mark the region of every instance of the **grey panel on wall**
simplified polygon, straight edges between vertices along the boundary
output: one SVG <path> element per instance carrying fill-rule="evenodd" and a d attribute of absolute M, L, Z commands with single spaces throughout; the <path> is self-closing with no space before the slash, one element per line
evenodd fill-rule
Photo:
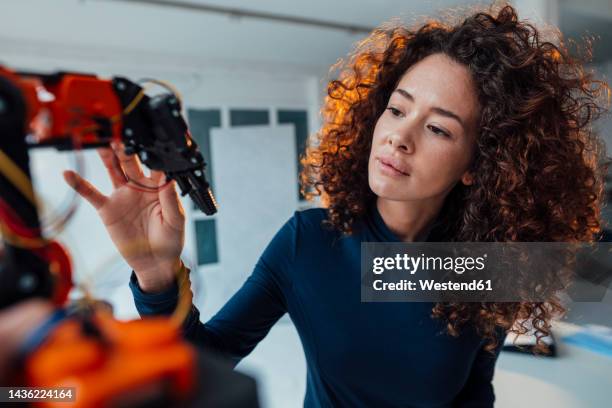
<path fill-rule="evenodd" d="M 203 265 L 215 263 L 219 262 L 217 242 L 216 221 L 215 219 L 201 219 L 195 221 L 195 228 L 197 248 L 198 265 Z"/>
<path fill-rule="evenodd" d="M 296 158 L 298 173 L 298 181 L 299 179 L 299 173 L 302 168 L 299 161 L 300 154 L 304 154 L 308 136 L 308 116 L 306 111 L 302 110 L 278 110 L 277 115 L 278 124 L 293 124 L 295 129 L 296 151 Z M 298 199 L 302 201 L 305 197 L 299 191 L 299 185 L 298 187 Z"/>
<path fill-rule="evenodd" d="M 197 143 L 202 153 L 207 164 L 205 171 L 206 176 L 214 192 L 212 163 L 213 159 L 211 155 L 210 146 L 210 128 L 221 127 L 221 113 L 219 109 L 210 109 L 206 110 L 194 109 L 189 109 L 187 113 L 190 131 L 192 136 Z"/>
<path fill-rule="evenodd" d="M 230 110 L 230 126 L 240 126 L 263 125 L 268 125 L 270 121 L 269 120 L 269 111 L 267 110 L 234 109 Z"/>

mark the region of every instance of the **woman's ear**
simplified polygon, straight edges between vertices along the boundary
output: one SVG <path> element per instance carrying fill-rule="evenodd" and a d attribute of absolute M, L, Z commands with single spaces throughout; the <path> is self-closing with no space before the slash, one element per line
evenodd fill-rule
<path fill-rule="evenodd" d="M 467 186 L 472 185 L 474 181 L 474 178 L 472 173 L 468 171 L 466 171 L 463 175 L 461 179 L 462 183 Z"/>

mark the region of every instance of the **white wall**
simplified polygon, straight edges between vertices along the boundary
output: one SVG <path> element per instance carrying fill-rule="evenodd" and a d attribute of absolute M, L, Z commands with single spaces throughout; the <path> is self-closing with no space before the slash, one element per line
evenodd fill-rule
<path fill-rule="evenodd" d="M 229 108 L 262 108 L 274 112 L 276 108 L 307 110 L 309 117 L 309 127 L 311 131 L 318 128 L 318 111 L 323 85 L 321 79 L 327 71 L 319 67 L 275 64 L 267 61 L 253 62 L 249 64 L 228 60 L 191 57 L 166 57 L 161 53 L 124 50 L 120 47 L 89 47 L 85 45 L 63 45 L 50 39 L 46 42 L 21 39 L 13 42 L 0 41 L 0 58 L 3 64 L 23 70 L 46 72 L 57 70 L 87 72 L 105 75 L 121 75 L 133 79 L 151 77 L 165 80 L 173 84 L 183 96 L 185 108 L 220 108 L 222 113 L 221 131 L 229 131 Z M 76 282 L 88 281 L 96 296 L 111 301 L 119 318 L 135 318 L 137 314 L 127 284 L 130 270 L 119 258 L 94 210 L 83 200 L 68 227 L 58 238 L 67 246 L 72 254 Z M 273 407 L 299 406 L 304 395 L 305 365 L 297 334 L 288 319 L 284 320 L 239 368 L 257 376 L 264 406 Z M 72 167 L 74 153 L 58 153 L 53 150 L 32 151 L 32 169 L 37 192 L 52 207 L 60 207 L 71 194 L 61 178 L 61 170 Z M 250 270 L 245 270 L 242 275 L 224 276 L 225 267 L 222 258 L 220 263 L 194 269 L 196 288 L 195 302 L 201 310 L 203 319 L 210 317 L 242 282 Z M 111 186 L 95 152 L 82 152 L 86 167 L 84 176 L 105 193 L 111 192 Z M 183 200 L 188 217 L 185 255 L 187 259 L 196 262 L 196 245 L 193 225 L 194 211 L 188 198 Z M 261 145 L 261 163 L 274 164 L 274 152 L 265 158 L 266 151 L 273 152 L 269 141 Z M 221 150 L 215 153 L 215 174 L 232 159 L 223 155 Z M 221 257 L 228 256 L 226 247 L 222 245 Z M 294 191 L 296 185 L 295 181 L 286 186 Z M 0 38 L 8 31 L 0 26 Z M 283 203 L 296 209 L 297 203 Z M 295 176 L 295 169 L 290 169 L 291 178 Z M 224 180 L 223 188 L 232 189 Z M 222 232 L 223 226 L 218 224 L 218 231 Z M 346 51 L 338 49 L 338 56 Z M 293 153 L 289 161 L 294 165 Z M 241 227 L 248 230 L 248 224 Z"/>

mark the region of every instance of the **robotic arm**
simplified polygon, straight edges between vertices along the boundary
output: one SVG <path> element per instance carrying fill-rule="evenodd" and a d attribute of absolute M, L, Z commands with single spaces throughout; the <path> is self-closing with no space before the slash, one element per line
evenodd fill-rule
<path fill-rule="evenodd" d="M 4 261 L 0 273 L 0 307 L 30 296 L 52 297 L 61 303 L 70 288 L 70 262 L 66 253 L 58 243 L 44 240 L 41 234 L 30 177 L 28 152 L 30 148 L 51 147 L 66 150 L 108 146 L 112 141 L 124 143 L 126 154 L 137 154 L 142 162 L 152 170 L 163 171 L 168 178 L 176 181 L 183 195 L 188 194 L 201 211 L 209 215 L 217 212 L 217 204 L 204 173 L 206 164 L 182 117 L 180 101 L 175 94 L 171 93 L 148 97 L 141 86 L 125 78 L 101 79 L 92 75 L 72 73 L 40 74 L 12 71 L 0 65 L 0 165 L 0 213 L 5 241 Z M 17 237 L 21 244 L 6 237 Z"/>
<path fill-rule="evenodd" d="M 72 285 L 70 259 L 67 251 L 57 242 L 45 239 L 41 231 L 30 174 L 28 149 L 48 146 L 66 150 L 106 146 L 113 141 L 123 142 L 127 154 L 137 154 L 142 162 L 152 170 L 163 171 L 169 179 L 176 180 L 183 195 L 188 194 L 200 209 L 209 215 L 216 212 L 217 204 L 204 174 L 205 162 L 182 117 L 180 101 L 174 93 L 148 97 L 140 86 L 124 78 L 102 79 L 89 75 L 66 73 L 47 75 L 14 72 L 0 66 L 0 230 L 1 234 L 0 285 L 0 309 L 35 296 L 50 299 L 58 308 L 51 319 L 37 328 L 26 342 L 15 385 L 37 387 L 55 387 L 76 386 L 76 399 L 70 404 L 76 407 L 117 406 L 117 401 L 130 401 L 146 406 L 176 406 L 257 407 L 256 388 L 252 379 L 232 371 L 204 352 L 195 350 L 180 337 L 180 322 L 163 317 L 125 322 L 116 321 L 108 311 L 93 305 L 67 314 L 63 308 Z M 137 390 L 146 390 L 135 402 L 132 394 Z M 57 406 L 58 402 L 42 401 L 42 406 Z M 189 307 L 192 299 L 189 295 L 186 299 Z"/>
<path fill-rule="evenodd" d="M 59 73 L 50 75 L 12 72 L 0 66 L 0 77 L 4 83 L 9 82 L 21 92 L 26 106 L 25 121 L 26 142 L 28 148 L 52 146 L 62 150 L 107 146 L 111 141 L 124 142 L 126 154 L 137 154 L 142 162 L 152 170 L 163 171 L 168 178 L 176 181 L 183 195 L 189 194 L 199 209 L 209 216 L 217 211 L 217 204 L 204 174 L 206 164 L 181 115 L 181 106 L 177 96 L 172 93 L 148 97 L 142 87 L 125 78 L 118 77 L 108 80 L 91 75 L 71 73 Z M 8 105 L 5 97 L 0 97 L 0 107 Z"/>

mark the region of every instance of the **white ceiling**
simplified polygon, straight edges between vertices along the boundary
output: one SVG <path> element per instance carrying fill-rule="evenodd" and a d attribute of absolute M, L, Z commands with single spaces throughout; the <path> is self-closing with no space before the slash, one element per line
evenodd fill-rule
<path fill-rule="evenodd" d="M 39 53 L 60 48 L 82 49 L 83 56 L 98 52 L 102 58 L 108 49 L 124 51 L 135 56 L 150 53 L 172 57 L 186 57 L 204 60 L 230 60 L 236 63 L 279 63 L 317 68 L 326 67 L 348 52 L 352 44 L 364 36 L 344 31 L 247 18 L 238 18 L 216 14 L 142 4 L 134 4 L 113 0 L 4 0 L 0 12 L 0 53 L 6 46 L 21 47 Z M 189 0 L 200 3 L 338 22 L 375 26 L 394 16 L 431 13 L 435 9 L 461 3 L 457 0 L 409 1 L 395 0 L 363 0 L 358 3 L 348 0 L 316 0 L 300 1 L 262 0 L 255 2 L 244 0 Z"/>
<path fill-rule="evenodd" d="M 295 16 L 323 20 L 370 26 L 375 26 L 392 17 L 404 14 L 408 15 L 417 14 L 430 14 L 438 9 L 469 3 L 464 0 L 426 0 L 422 1 L 400 0 L 291 0 L 259 0 L 255 1 L 235 0 L 186 0 L 190 3 L 251 10 L 262 12 Z M 179 3 L 183 0 L 169 0 L 169 2 Z"/>
<path fill-rule="evenodd" d="M 350 50 L 352 44 L 365 34 L 258 19 L 230 17 L 226 15 L 145 4 L 133 4 L 119 0 L 3 0 L 0 7 L 0 60 L 4 59 L 8 49 L 39 54 L 60 52 L 66 49 L 75 50 L 87 58 L 108 58 L 120 51 L 123 58 L 146 62 L 145 55 L 154 55 L 179 64 L 188 59 L 200 61 L 200 65 L 210 61 L 229 61 L 233 64 L 280 64 L 318 71 L 330 65 Z M 467 3 L 459 0 L 257 0 L 183 0 L 189 2 L 344 23 L 375 26 L 397 15 L 408 21 L 417 16 L 436 14 L 436 10 Z M 612 8 L 607 7 L 611 0 L 593 0 L 581 3 L 579 11 L 566 0 L 562 0 L 561 5 L 566 11 L 564 21 L 570 20 L 573 12 L 597 14 L 598 19 L 610 17 L 612 22 Z M 573 32 L 579 32 L 582 27 L 572 27 Z"/>

